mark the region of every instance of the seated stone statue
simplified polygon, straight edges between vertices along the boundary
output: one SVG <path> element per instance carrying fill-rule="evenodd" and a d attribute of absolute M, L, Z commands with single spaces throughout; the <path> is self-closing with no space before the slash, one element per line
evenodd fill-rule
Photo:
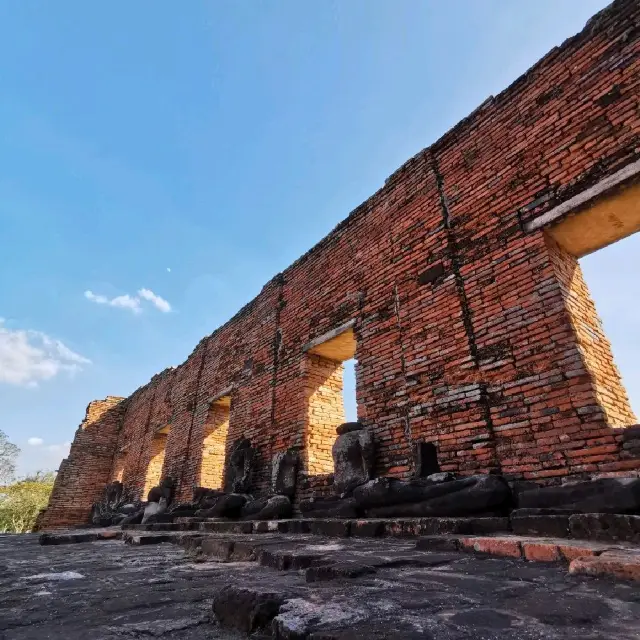
<path fill-rule="evenodd" d="M 275 454 L 272 463 L 272 484 L 271 489 L 274 495 L 281 495 L 293 497 L 296 489 L 297 475 L 299 464 L 299 454 L 297 448 L 291 447 L 285 451 Z"/>
<path fill-rule="evenodd" d="M 243 508 L 241 514 L 242 518 L 246 520 L 274 520 L 292 517 L 292 506 L 290 498 L 284 495 L 276 495 L 247 502 Z"/>
<path fill-rule="evenodd" d="M 271 488 L 271 493 L 253 500 L 249 500 L 244 506 L 241 513 L 242 518 L 248 520 L 271 520 L 289 518 L 292 514 L 292 505 L 291 500 L 295 494 L 299 461 L 299 454 L 297 448 L 293 447 L 282 452 L 275 454 L 272 461 Z"/>
<path fill-rule="evenodd" d="M 145 508 L 141 522 L 143 524 L 153 522 L 158 522 L 158 516 L 162 515 L 166 512 L 167 506 L 167 499 L 163 496 L 156 502 L 149 502 Z"/>
<path fill-rule="evenodd" d="M 357 422 L 341 424 L 337 429 L 338 436 L 332 448 L 332 455 L 334 463 L 334 487 L 337 494 L 345 496 L 358 486 L 372 479 L 375 461 L 375 451 L 373 438 L 370 430 Z"/>
<path fill-rule="evenodd" d="M 252 448 L 250 440 L 246 438 L 241 438 L 234 443 L 231 450 L 224 483 L 225 491 L 232 493 L 244 494 L 250 490 L 251 486 L 255 456 L 255 450 Z"/>
<path fill-rule="evenodd" d="M 249 499 L 248 495 L 233 493 L 220 495 L 211 507 L 196 511 L 195 516 L 209 518 L 213 517 L 237 518 L 242 515 L 242 510 Z"/>

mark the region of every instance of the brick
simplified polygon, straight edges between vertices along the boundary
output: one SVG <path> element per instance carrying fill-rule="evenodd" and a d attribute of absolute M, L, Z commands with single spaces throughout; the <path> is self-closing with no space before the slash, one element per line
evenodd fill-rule
<path fill-rule="evenodd" d="M 530 561 L 545 562 L 556 562 L 562 560 L 563 558 L 557 545 L 548 543 L 543 543 L 523 542 L 522 545 L 523 554 L 525 558 Z"/>
<path fill-rule="evenodd" d="M 612 554 L 606 552 L 599 556 L 585 557 L 579 557 L 571 561 L 569 568 L 569 572 L 573 574 L 606 577 L 611 577 L 638 582 L 640 582 L 640 557 L 629 555 L 628 556 Z"/>
<path fill-rule="evenodd" d="M 500 556 L 518 558 L 522 557 L 522 552 L 521 543 L 517 540 L 507 538 L 494 537 L 490 538 L 459 538 L 460 548 L 472 551 L 479 553 L 483 553 Z"/>

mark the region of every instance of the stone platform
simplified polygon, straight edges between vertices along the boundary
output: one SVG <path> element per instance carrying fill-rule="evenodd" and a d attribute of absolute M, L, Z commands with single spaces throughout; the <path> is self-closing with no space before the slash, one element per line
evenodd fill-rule
<path fill-rule="evenodd" d="M 36 536 L 0 536 L 0 639 L 5 640 L 57 639 L 182 638 L 189 640 L 246 637 L 251 630 L 254 638 L 326 640 L 469 640 L 558 640 L 563 639 L 618 640 L 640 638 L 640 602 L 635 584 L 571 575 L 561 565 L 453 551 L 462 536 L 362 539 L 299 534 L 214 534 L 203 532 L 149 532 L 121 531 L 125 538 L 165 537 L 184 545 L 164 544 L 133 546 L 112 539 L 63 545 L 39 546 Z M 55 534 L 61 539 L 66 536 L 96 535 L 96 531 Z M 440 547 L 426 549 L 438 539 Z"/>

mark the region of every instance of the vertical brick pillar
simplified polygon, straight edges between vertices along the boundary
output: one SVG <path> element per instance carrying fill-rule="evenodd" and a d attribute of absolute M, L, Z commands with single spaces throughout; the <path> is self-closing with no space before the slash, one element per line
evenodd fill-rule
<path fill-rule="evenodd" d="M 75 435 L 69 455 L 61 464 L 47 508 L 38 523 L 40 529 L 57 528 L 87 524 L 93 503 L 100 499 L 103 491 L 110 478 L 119 430 L 124 412 L 125 404 L 120 397 L 109 396 L 103 400 L 95 400 L 88 405 L 85 417 Z"/>

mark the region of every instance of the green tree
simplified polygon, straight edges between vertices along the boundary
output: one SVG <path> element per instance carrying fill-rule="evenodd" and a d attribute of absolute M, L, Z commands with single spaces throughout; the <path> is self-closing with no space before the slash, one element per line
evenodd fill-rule
<path fill-rule="evenodd" d="M 10 442 L 6 434 L 0 430 L 0 486 L 2 486 L 12 482 L 15 476 L 16 460 L 20 450 L 16 445 Z"/>
<path fill-rule="evenodd" d="M 38 472 L 36 474 L 0 488 L 0 533 L 25 533 L 32 530 L 39 512 L 43 508 L 47 506 L 55 478 L 55 472 Z"/>

